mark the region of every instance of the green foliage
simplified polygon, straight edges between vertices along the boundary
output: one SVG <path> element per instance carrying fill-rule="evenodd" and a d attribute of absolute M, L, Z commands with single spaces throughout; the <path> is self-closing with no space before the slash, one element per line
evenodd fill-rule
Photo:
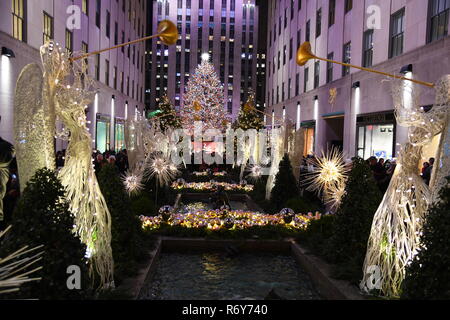
<path fill-rule="evenodd" d="M 296 179 L 293 173 L 292 167 L 289 158 L 287 154 L 286 154 L 280 163 L 279 167 L 279 171 L 275 178 L 275 184 L 272 190 L 271 195 L 271 200 L 276 208 L 276 210 L 281 210 L 286 206 L 286 202 L 290 199 L 298 196 L 299 192 Z"/>
<path fill-rule="evenodd" d="M 139 215 L 150 216 L 154 216 L 158 214 L 158 211 L 154 203 L 148 194 L 144 192 L 142 192 L 142 193 L 138 195 L 131 198 L 131 209 L 135 216 L 141 216 Z"/>
<path fill-rule="evenodd" d="M 402 286 L 402 299 L 414 299 L 427 300 L 431 299 L 446 300 L 450 300 L 450 244 L 449 240 L 450 228 L 450 185 L 446 185 L 440 192 L 441 202 L 435 204 L 429 209 L 425 223 L 421 240 L 421 247 L 423 248 L 414 259 L 406 271 L 406 276 Z M 447 181 L 450 183 L 450 176 Z"/>
<path fill-rule="evenodd" d="M 289 199 L 286 203 L 286 207 L 291 209 L 298 213 L 306 214 L 310 212 L 314 213 L 316 212 L 320 212 L 322 211 L 320 207 L 315 203 L 309 199 L 305 197 L 297 196 L 297 197 Z"/>
<path fill-rule="evenodd" d="M 162 99 L 161 103 L 159 105 L 159 109 L 162 112 L 157 115 L 158 116 L 160 120 L 159 121 L 161 128 L 164 132 L 168 129 L 171 128 L 181 128 L 181 121 L 167 95 L 165 95 Z"/>
<path fill-rule="evenodd" d="M 229 230 L 225 229 L 221 229 L 216 231 L 210 230 L 206 228 L 188 228 L 181 226 L 171 226 L 163 223 L 158 229 L 145 231 L 150 235 L 160 235 L 173 237 L 219 239 L 257 239 L 278 240 L 286 238 L 297 237 L 299 233 L 299 231 L 293 229 L 289 229 L 279 225 L 256 226 L 244 229 L 233 229 Z"/>
<path fill-rule="evenodd" d="M 233 128 L 236 129 L 240 128 L 244 130 L 254 129 L 259 130 L 264 128 L 264 122 L 262 114 L 260 112 L 256 111 L 254 106 L 255 96 L 253 91 L 250 91 L 249 97 L 247 101 L 241 108 L 235 123 L 233 124 Z"/>
<path fill-rule="evenodd" d="M 69 210 L 69 205 L 65 198 L 65 190 L 54 172 L 47 169 L 41 169 L 36 172 L 32 179 L 28 182 L 16 209 L 12 221 L 12 230 L 2 244 L 1 250 L 10 253 L 24 246 L 34 247 L 44 245 L 43 259 L 37 263 L 44 268 L 36 273 L 32 277 L 43 277 L 39 282 L 31 282 L 23 285 L 20 292 L 12 296 L 12 298 L 53 300 L 58 299 L 82 299 L 89 298 L 91 294 L 88 272 L 85 256 L 86 248 L 73 233 L 74 220 Z M 72 265 L 80 266 L 81 272 L 81 290 L 68 290 L 66 283 L 68 277 L 67 268 Z"/>
<path fill-rule="evenodd" d="M 129 275 L 135 270 L 137 258 L 144 254 L 141 238 L 142 231 L 140 222 L 137 216 L 134 215 L 129 196 L 125 191 L 123 184 L 120 178 L 118 168 L 114 165 L 108 164 L 103 166 L 98 175 L 99 184 L 111 215 L 112 223 L 111 231 L 112 235 L 112 239 L 111 243 L 114 261 L 114 273 L 116 282 L 120 282 L 124 277 Z"/>
<path fill-rule="evenodd" d="M 341 205 L 336 214 L 336 218 L 333 229 L 333 235 L 330 239 L 326 254 L 327 258 L 338 265 L 336 276 L 357 282 L 362 278 L 362 268 L 366 252 L 368 240 L 374 215 L 381 201 L 382 197 L 369 166 L 362 158 L 354 158 L 352 167 L 346 187 L 346 192 Z"/>
<path fill-rule="evenodd" d="M 324 255 L 326 247 L 330 238 L 332 237 L 333 233 L 333 228 L 335 220 L 335 215 L 325 215 L 327 216 L 322 216 L 322 218 L 318 220 L 313 220 L 309 222 L 308 228 L 301 232 L 297 238 L 299 243 L 304 244 L 319 255 Z"/>

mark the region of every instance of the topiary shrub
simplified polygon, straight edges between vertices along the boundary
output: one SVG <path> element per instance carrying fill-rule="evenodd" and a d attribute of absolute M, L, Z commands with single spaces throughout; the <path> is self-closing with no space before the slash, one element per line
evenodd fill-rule
<path fill-rule="evenodd" d="M 13 249 L 27 245 L 31 248 L 36 246 L 43 245 L 44 254 L 38 264 L 44 268 L 36 273 L 32 277 L 43 277 L 40 281 L 27 283 L 22 286 L 20 292 L 11 296 L 11 298 L 52 300 L 83 299 L 92 297 L 90 287 L 87 264 L 85 257 L 86 247 L 73 233 L 74 219 L 69 210 L 69 205 L 65 198 L 65 190 L 54 172 L 47 169 L 40 169 L 27 184 L 12 218 L 12 228 L 1 246 L 1 250 L 9 251 Z M 80 266 L 81 274 L 81 290 L 69 290 L 66 283 L 69 276 L 66 269 L 72 265 Z"/>
<path fill-rule="evenodd" d="M 143 255 L 144 251 L 142 243 L 142 231 L 141 224 L 138 218 L 133 212 L 130 199 L 124 188 L 118 169 L 115 165 L 108 164 L 103 166 L 98 175 L 98 180 L 101 191 L 106 201 L 112 219 L 111 228 L 112 239 L 111 243 L 114 261 L 114 272 L 116 284 L 135 271 L 137 258 Z"/>
<path fill-rule="evenodd" d="M 150 199 L 149 195 L 144 192 L 136 196 L 131 197 L 131 209 L 135 216 L 141 216 L 139 215 L 149 216 L 153 216 L 158 215 L 158 211 L 154 203 L 155 202 Z"/>
<path fill-rule="evenodd" d="M 291 208 L 293 210 L 297 213 L 299 213 L 306 214 L 310 212 L 314 213 L 318 211 L 320 212 L 321 208 L 315 203 L 304 197 L 297 196 L 297 197 L 289 199 L 286 203 L 285 205 L 287 208 Z"/>
<path fill-rule="evenodd" d="M 342 203 L 336 214 L 335 222 L 333 228 L 333 234 L 325 251 L 328 259 L 332 262 L 338 264 L 336 271 L 336 277 L 346 279 L 356 283 L 362 278 L 362 268 L 367 248 L 367 244 L 374 215 L 381 201 L 382 197 L 369 166 L 363 159 L 354 157 L 352 167 L 346 187 L 346 193 L 343 198 Z"/>
<path fill-rule="evenodd" d="M 402 299 L 417 299 L 426 300 L 431 299 L 446 300 L 450 300 L 450 243 L 448 238 L 450 233 L 450 177 L 448 177 L 448 183 L 440 192 L 440 196 L 441 202 L 435 204 L 430 208 L 424 225 L 423 234 L 420 240 L 422 249 L 415 257 L 412 262 L 406 270 L 406 277 L 402 284 Z"/>
<path fill-rule="evenodd" d="M 326 215 L 317 220 L 311 220 L 309 223 L 307 228 L 299 233 L 297 240 L 300 244 L 304 244 L 313 251 L 319 255 L 323 255 L 327 244 L 329 240 L 333 234 L 333 228 L 335 220 L 335 215 Z"/>
<path fill-rule="evenodd" d="M 299 192 L 296 179 L 293 173 L 292 167 L 287 153 L 283 158 L 279 165 L 279 170 L 275 178 L 275 184 L 272 190 L 271 195 L 271 200 L 276 208 L 276 210 L 281 210 L 286 206 L 286 202 L 290 199 L 299 195 Z"/>

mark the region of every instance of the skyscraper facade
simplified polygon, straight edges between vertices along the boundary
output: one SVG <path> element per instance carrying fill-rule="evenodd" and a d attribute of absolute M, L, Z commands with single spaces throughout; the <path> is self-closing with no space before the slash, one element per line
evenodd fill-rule
<path fill-rule="evenodd" d="M 305 155 L 320 152 L 333 145 L 342 148 L 349 157 L 356 155 L 366 158 L 373 156 L 388 158 L 395 158 L 401 144 L 407 140 L 407 129 L 398 125 L 395 118 L 392 94 L 392 79 L 363 71 L 318 60 L 310 60 L 303 68 L 296 64 L 296 52 L 302 43 L 309 41 L 316 56 L 330 59 L 435 83 L 444 75 L 450 74 L 450 40 L 448 36 L 450 0 L 369 0 L 363 1 L 341 0 L 281 0 L 269 2 L 266 101 L 268 113 L 275 115 L 275 120 L 266 116 L 266 125 L 275 127 L 288 118 L 296 127 L 306 129 Z M 435 90 L 418 86 L 421 91 L 419 104 L 427 111 L 435 101 Z"/>
<path fill-rule="evenodd" d="M 258 8 L 255 4 L 255 0 L 199 0 L 195 1 L 187 0 L 155 0 L 153 4 L 153 12 L 152 29 L 154 34 L 159 21 L 166 19 L 176 22 L 179 33 L 179 38 L 175 46 L 167 47 L 155 38 L 147 48 L 147 54 L 150 73 L 146 93 L 147 106 L 151 109 L 156 109 L 163 96 L 167 94 L 177 108 L 183 107 L 183 96 L 190 77 L 207 52 L 224 87 L 224 106 L 233 117 L 237 116 L 242 101 L 246 101 L 249 88 L 256 91 L 257 83 L 256 77 L 258 44 Z"/>
<path fill-rule="evenodd" d="M 10 50 L 15 57 L 2 54 L 0 68 L 1 80 L 0 91 L 0 136 L 13 142 L 13 110 L 15 83 L 23 67 L 30 63 L 40 64 L 39 48 L 47 41 L 52 39 L 62 47 L 78 56 L 83 52 L 90 52 L 109 47 L 142 37 L 146 34 L 146 14 L 147 0 L 113 0 L 109 1 L 93 0 L 0 0 L 0 43 L 4 51 Z M 98 91 L 92 104 L 88 106 L 87 117 L 94 147 L 102 152 L 106 150 L 121 150 L 124 146 L 124 123 L 126 118 L 144 110 L 144 59 L 145 47 L 143 42 L 102 53 L 89 58 L 89 75 L 95 79 Z M 65 148 L 63 141 L 56 141 L 57 149 Z"/>

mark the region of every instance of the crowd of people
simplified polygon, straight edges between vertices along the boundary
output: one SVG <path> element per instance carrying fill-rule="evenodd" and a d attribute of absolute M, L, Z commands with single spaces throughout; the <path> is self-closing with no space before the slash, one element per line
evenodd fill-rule
<path fill-rule="evenodd" d="M 396 167 L 396 160 L 386 160 L 382 158 L 377 159 L 374 155 L 367 160 L 367 161 L 372 171 L 375 180 L 379 188 L 382 192 L 386 191 L 388 187 Z"/>
<path fill-rule="evenodd" d="M 112 164 L 116 166 L 121 174 L 123 174 L 127 171 L 129 167 L 127 150 L 125 149 L 118 152 L 112 151 L 107 151 L 103 153 L 97 151 L 93 153 L 94 167 L 97 174 L 105 164 Z"/>
<path fill-rule="evenodd" d="M 10 221 L 13 212 L 20 197 L 20 188 L 17 161 L 12 152 L 3 154 L 0 157 L 0 163 L 5 164 L 0 166 L 2 176 L 0 188 L 0 230 Z M 123 174 L 129 169 L 127 151 L 123 150 L 118 152 L 112 151 L 107 151 L 103 153 L 97 151 L 93 153 L 94 167 L 97 174 L 104 165 L 109 163 L 116 165 L 120 173 Z M 65 164 L 66 154 L 66 150 L 56 152 L 56 166 L 57 170 L 61 169 Z M 1 149 L 6 149 L 6 147 Z"/>

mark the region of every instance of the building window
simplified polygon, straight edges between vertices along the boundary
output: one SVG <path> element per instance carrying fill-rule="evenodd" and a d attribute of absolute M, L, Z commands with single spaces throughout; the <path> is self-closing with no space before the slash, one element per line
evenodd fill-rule
<path fill-rule="evenodd" d="M 351 42 L 349 42 L 343 46 L 343 57 L 344 63 L 350 64 L 351 60 Z M 349 74 L 350 72 L 350 67 L 346 66 L 343 66 L 342 73 L 343 77 Z"/>
<path fill-rule="evenodd" d="M 448 35 L 449 14 L 450 8 L 450 0 L 431 0 L 430 17 L 430 31 L 429 42 L 433 41 L 438 40 Z"/>
<path fill-rule="evenodd" d="M 108 87 L 109 85 L 109 69 L 110 65 L 109 60 L 106 59 L 105 62 L 105 83 Z"/>
<path fill-rule="evenodd" d="M 111 16 L 109 11 L 106 11 L 106 37 L 109 38 L 110 38 L 110 26 Z"/>
<path fill-rule="evenodd" d="M 113 86 L 116 91 L 117 89 L 117 67 L 114 67 L 113 70 Z"/>
<path fill-rule="evenodd" d="M 84 42 L 82 42 L 81 49 L 82 52 L 84 53 L 88 53 L 88 44 Z M 84 62 L 86 66 L 86 72 L 87 74 L 89 70 L 88 65 L 88 58 L 87 58 L 83 60 L 85 61 Z"/>
<path fill-rule="evenodd" d="M 306 24 L 306 30 L 305 37 L 305 41 L 309 42 L 310 40 L 310 20 L 308 20 Z"/>
<path fill-rule="evenodd" d="M 66 48 L 68 52 L 72 53 L 73 51 L 73 34 L 70 30 L 66 29 L 65 34 L 65 38 Z"/>
<path fill-rule="evenodd" d="M 302 6 L 302 0 L 297 0 L 298 2 L 298 11 L 301 10 Z"/>
<path fill-rule="evenodd" d="M 358 156 L 364 159 L 369 159 L 372 155 L 378 158 L 391 159 L 394 155 L 394 135 L 395 125 L 394 123 L 378 124 L 366 124 L 362 123 L 357 125 L 358 129 L 357 130 L 357 152 Z"/>
<path fill-rule="evenodd" d="M 53 39 L 54 32 L 53 27 L 53 17 L 52 17 L 45 12 L 44 11 L 43 17 L 44 21 L 43 22 L 43 41 L 44 45 L 47 41 L 49 41 Z"/>
<path fill-rule="evenodd" d="M 98 82 L 99 81 L 100 75 L 100 56 L 101 55 L 97 54 L 95 60 L 95 78 Z"/>
<path fill-rule="evenodd" d="M 373 62 L 373 32 L 374 34 L 373 29 L 369 29 L 371 30 L 367 30 L 364 34 L 363 47 L 363 66 L 366 67 L 371 67 Z"/>
<path fill-rule="evenodd" d="M 82 12 L 87 15 L 88 15 L 89 7 L 88 8 L 89 1 L 87 0 L 82 0 Z"/>
<path fill-rule="evenodd" d="M 287 64 L 286 63 L 286 52 L 287 54 L 286 49 L 287 51 L 286 45 L 284 45 L 283 50 L 283 65 Z"/>
<path fill-rule="evenodd" d="M 327 83 L 329 83 L 333 81 L 333 66 L 334 66 L 332 62 L 327 62 L 327 80 L 326 78 Z M 329 53 L 327 57 L 328 60 L 334 60 L 334 53 L 332 52 L 333 53 Z"/>
<path fill-rule="evenodd" d="M 345 13 L 347 13 L 352 10 L 353 5 L 353 1 L 351 0 L 345 0 Z"/>
<path fill-rule="evenodd" d="M 101 0 L 97 0 L 96 3 L 96 25 L 99 29 L 100 28 L 101 18 Z"/>
<path fill-rule="evenodd" d="M 16 39 L 22 41 L 26 41 L 26 36 L 25 18 L 24 20 L 25 14 L 25 10 L 24 5 L 26 5 L 23 0 L 12 0 L 12 36 Z"/>
<path fill-rule="evenodd" d="M 320 61 L 316 61 L 314 65 L 314 87 L 315 89 L 319 87 L 320 75 Z"/>
<path fill-rule="evenodd" d="M 125 125 L 124 120 L 120 119 L 115 119 L 115 151 L 118 152 L 124 149 L 125 149 Z"/>
<path fill-rule="evenodd" d="M 300 94 L 299 89 L 300 84 L 300 80 L 299 73 L 297 73 L 296 76 L 295 94 L 297 97 Z"/>
<path fill-rule="evenodd" d="M 401 55 L 403 52 L 404 27 L 404 22 L 405 12 L 404 8 L 403 8 L 391 16 L 391 25 L 390 48 L 390 58 L 392 58 Z"/>
<path fill-rule="evenodd" d="M 328 25 L 330 28 L 335 22 L 335 14 L 336 4 L 336 0 L 330 0 L 329 5 Z"/>
<path fill-rule="evenodd" d="M 299 48 L 301 44 L 301 30 L 300 28 L 297 32 L 297 48 Z"/>
<path fill-rule="evenodd" d="M 321 25 L 322 13 L 322 9 L 320 8 L 316 13 L 316 38 L 320 36 L 321 34 Z"/>
<path fill-rule="evenodd" d="M 97 115 L 96 130 L 96 149 L 102 153 L 106 151 L 110 150 L 110 128 L 111 122 L 110 117 L 107 116 Z"/>
<path fill-rule="evenodd" d="M 278 70 L 280 68 L 281 62 L 281 54 L 279 50 L 278 52 Z"/>
<path fill-rule="evenodd" d="M 304 73 L 304 90 L 302 91 L 307 92 L 308 86 L 309 70 L 309 68 L 305 68 Z"/>
<path fill-rule="evenodd" d="M 118 24 L 119 23 L 115 22 L 114 38 L 114 44 L 117 45 L 118 45 Z"/>
<path fill-rule="evenodd" d="M 289 52 L 289 60 L 292 60 L 293 56 L 293 38 L 290 39 Z"/>

